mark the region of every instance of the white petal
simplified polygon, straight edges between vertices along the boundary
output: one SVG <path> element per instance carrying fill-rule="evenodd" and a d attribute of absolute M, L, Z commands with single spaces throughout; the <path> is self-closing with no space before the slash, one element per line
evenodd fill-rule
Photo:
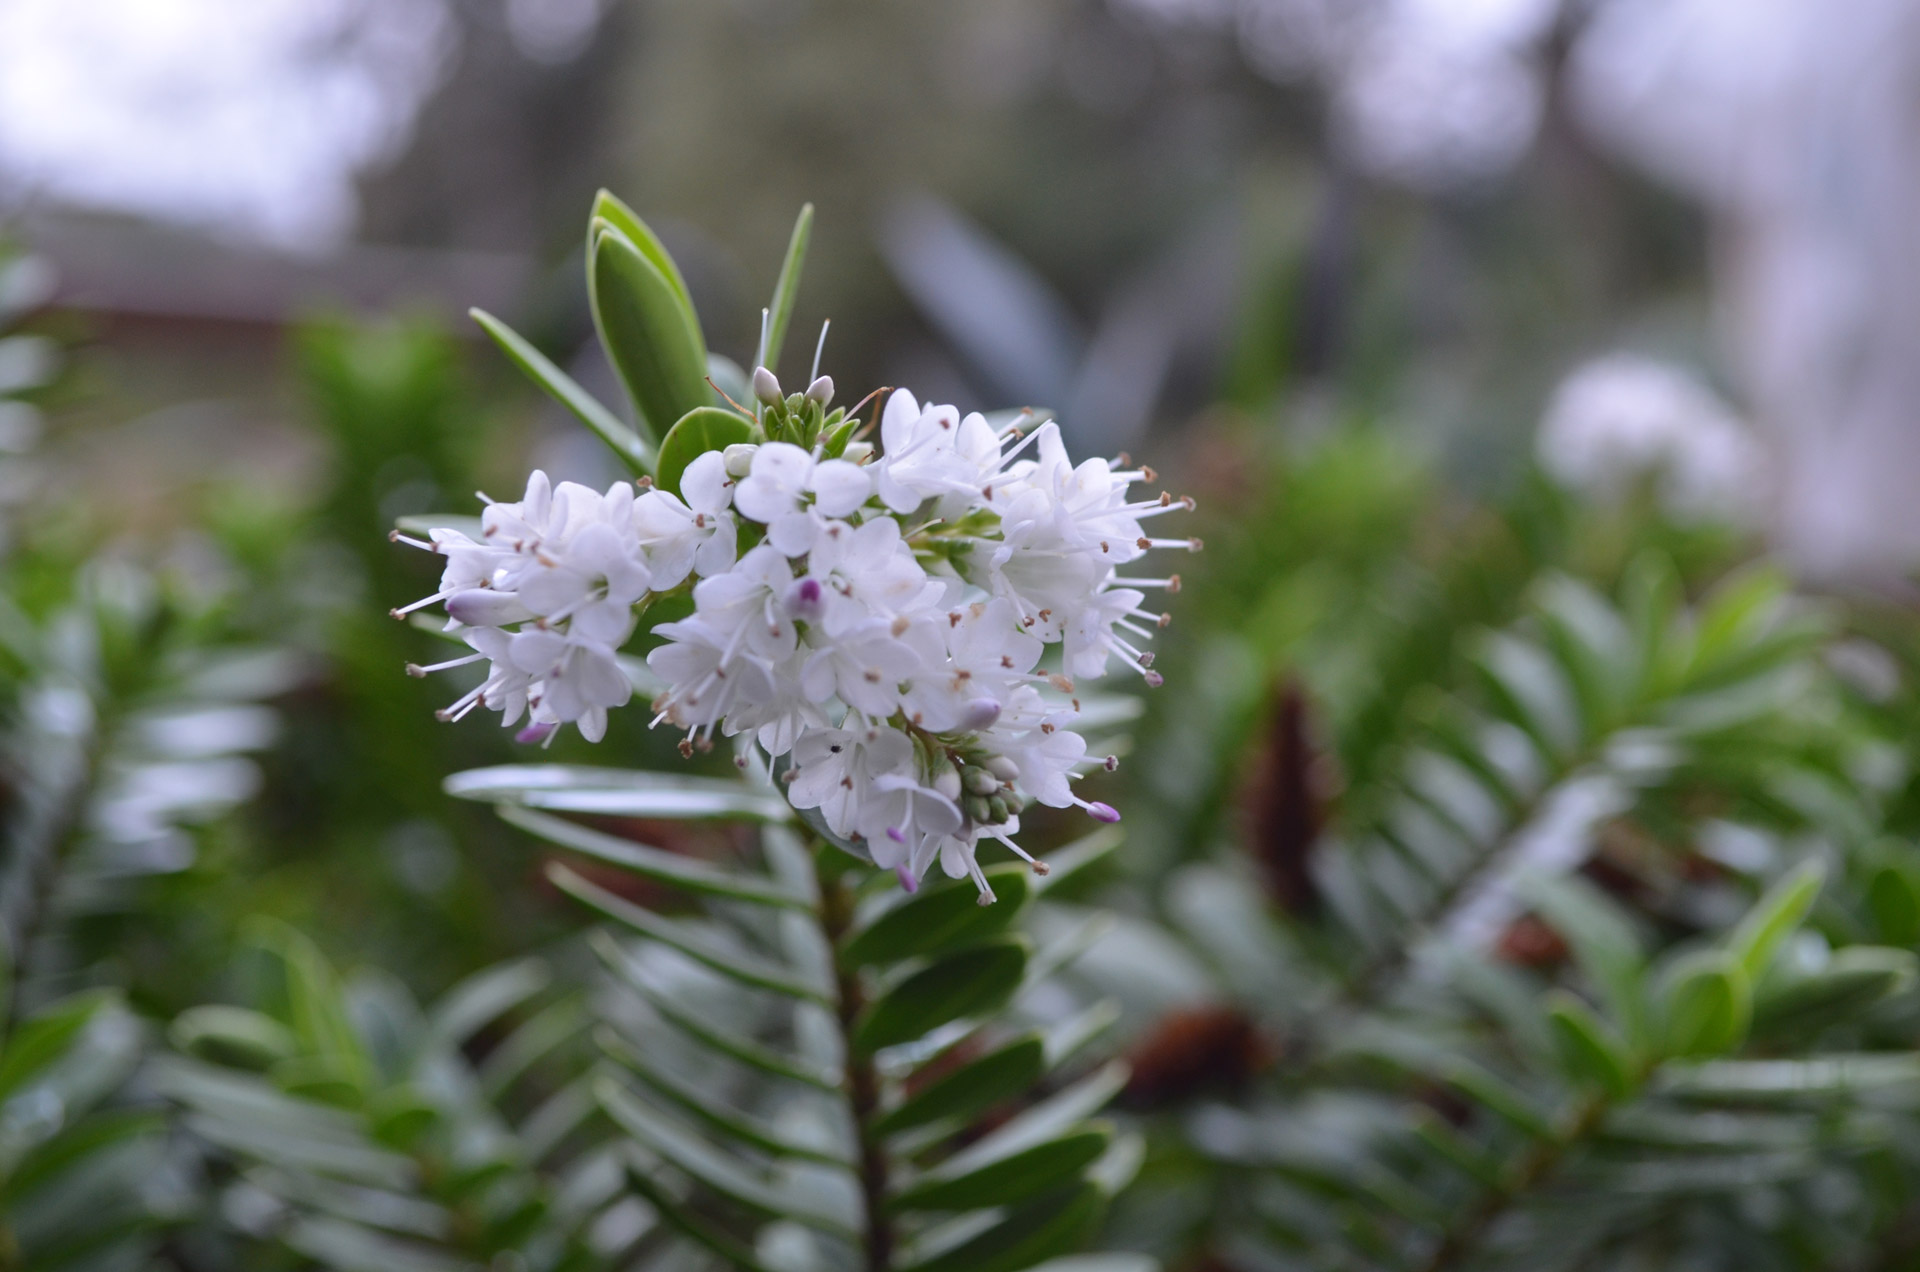
<path fill-rule="evenodd" d="M 859 466 L 843 460 L 827 460 L 816 467 L 811 478 L 811 489 L 816 493 L 816 508 L 827 517 L 842 517 L 848 515 L 866 501 L 870 493 L 871 483 L 867 472 Z"/>
<path fill-rule="evenodd" d="M 680 484 L 687 505 L 696 511 L 712 513 L 724 510 L 731 502 L 733 489 L 730 478 L 726 472 L 723 453 L 719 451 L 708 451 L 697 457 L 683 471 Z"/>

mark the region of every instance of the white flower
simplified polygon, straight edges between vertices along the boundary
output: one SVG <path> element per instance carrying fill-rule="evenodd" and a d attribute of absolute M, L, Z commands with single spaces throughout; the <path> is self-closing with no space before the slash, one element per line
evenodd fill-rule
<path fill-rule="evenodd" d="M 874 466 L 874 488 L 887 507 L 900 514 L 911 513 L 929 498 L 957 499 L 963 502 L 975 500 L 1003 463 L 1000 439 L 982 416 L 973 413 L 962 419 L 955 407 L 929 404 L 923 408 L 906 389 L 894 391 L 883 410 L 881 427 L 882 455 Z M 940 515 L 947 516 L 958 509 L 943 509 Z"/>
<path fill-rule="evenodd" d="M 738 484 L 733 502 L 741 514 L 768 527 L 768 541 L 790 558 L 809 552 L 822 526 L 830 519 L 846 517 L 867 501 L 871 488 L 869 477 L 860 467 L 844 460 L 831 459 L 818 462 L 802 448 L 782 441 L 760 445 L 752 457 L 749 475 Z"/>
<path fill-rule="evenodd" d="M 598 741 L 605 733 L 607 708 L 623 705 L 631 696 L 633 686 L 619 666 L 612 646 L 577 632 L 528 627 L 512 635 L 508 648 L 509 661 L 517 668 L 539 679 L 527 694 L 536 722 L 576 723 L 588 741 Z"/>
<path fill-rule="evenodd" d="M 792 751 L 793 769 L 787 797 L 797 809 L 818 809 L 830 829 L 845 839 L 854 836 L 876 778 L 909 771 L 913 760 L 913 743 L 903 732 L 879 725 L 861 728 L 821 729 L 808 732 L 795 743 Z"/>
<path fill-rule="evenodd" d="M 694 572 L 704 578 L 721 574 L 733 564 L 737 549 L 736 525 L 731 510 L 732 480 L 726 473 L 722 452 L 705 452 L 686 467 L 680 480 L 684 499 L 657 488 L 642 495 L 633 503 L 632 520 L 639 545 L 644 549 L 656 592 L 670 590 Z"/>
<path fill-rule="evenodd" d="M 900 703 L 900 685 L 921 670 L 920 658 L 893 630 L 897 620 L 875 617 L 856 621 L 836 632 L 809 635 L 809 643 L 815 646 L 802 667 L 801 682 L 808 699 L 821 703 L 835 696 L 854 710 L 883 719 L 892 715 Z"/>

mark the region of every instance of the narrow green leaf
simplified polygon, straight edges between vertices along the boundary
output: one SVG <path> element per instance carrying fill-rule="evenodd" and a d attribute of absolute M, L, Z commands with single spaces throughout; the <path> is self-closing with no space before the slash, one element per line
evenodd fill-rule
<path fill-rule="evenodd" d="M 1703 951 L 1677 958 L 1661 977 L 1660 996 L 1665 1024 L 1665 1048 L 1668 1055 L 1690 1057 L 1723 1053 L 1737 1046 L 1746 1036 L 1751 1016 L 1751 984 L 1741 964 L 1723 951 Z"/>
<path fill-rule="evenodd" d="M 814 1203 L 816 1199 L 804 1193 L 779 1191 L 756 1171 L 638 1100 L 610 1076 L 604 1075 L 594 1083 L 594 1093 L 607 1114 L 641 1146 L 712 1191 L 762 1216 L 791 1218 L 839 1236 L 853 1237 L 844 1218 Z"/>
<path fill-rule="evenodd" d="M 1750 981 L 1757 981 L 1767 969 L 1781 942 L 1799 927 L 1819 894 L 1825 878 L 1825 864 L 1817 859 L 1806 861 L 1776 881 L 1734 929 L 1727 943 L 1728 952 L 1740 965 Z"/>
<path fill-rule="evenodd" d="M 752 1250 L 713 1224 L 687 1210 L 679 1199 L 652 1179 L 643 1165 L 629 1158 L 623 1165 L 628 1184 L 653 1207 L 663 1220 L 682 1235 L 713 1253 L 741 1272 L 774 1272 L 759 1261 Z"/>
<path fill-rule="evenodd" d="M 446 1043 L 458 1046 L 484 1027 L 535 996 L 551 982 L 551 974 L 544 962 L 534 958 L 525 958 L 483 970 L 458 983 L 439 999 L 431 1010 L 429 1021 L 431 1031 Z"/>
<path fill-rule="evenodd" d="M 1920 867 L 1905 857 L 1882 864 L 1870 877 L 1866 896 L 1880 937 L 1888 943 L 1905 946 L 1920 941 Z"/>
<path fill-rule="evenodd" d="M 1046 1259 L 1065 1254 L 1083 1242 L 1098 1223 L 1106 1205 L 1103 1192 L 1091 1184 L 1082 1185 L 1030 1201 L 972 1239 L 906 1267 L 901 1272 L 1018 1272 Z"/>
<path fill-rule="evenodd" d="M 1554 1130 L 1546 1117 L 1527 1098 L 1491 1072 L 1471 1062 L 1455 1060 L 1443 1070 L 1442 1076 L 1446 1083 L 1527 1134 L 1539 1139 L 1551 1139 Z"/>
<path fill-rule="evenodd" d="M 825 990 L 795 977 L 785 969 L 757 957 L 726 948 L 696 926 L 647 911 L 594 884 L 561 864 L 549 863 L 547 876 L 556 886 L 602 914 L 741 983 L 794 997 L 830 1004 Z"/>
<path fill-rule="evenodd" d="M 779 794 L 732 779 L 687 776 L 583 765 L 503 765 L 457 772 L 443 781 L 445 792 L 457 798 L 517 805 L 551 811 L 657 820 L 724 820 L 787 821 L 792 812 Z"/>
<path fill-rule="evenodd" d="M 1004 865 L 983 872 L 999 901 L 990 905 L 979 905 L 977 889 L 970 883 L 952 881 L 930 887 L 892 907 L 854 935 L 841 952 L 843 961 L 852 966 L 866 966 L 934 955 L 977 944 L 1000 935 L 1017 921 L 1029 897 L 1028 872 L 1024 866 Z"/>
<path fill-rule="evenodd" d="M 627 389 L 642 426 L 635 430 L 644 442 L 654 442 L 671 423 L 712 398 L 706 382 L 706 350 L 697 318 L 687 300 L 629 236 L 609 227 L 590 237 L 590 299 L 596 325 L 609 357 Z"/>
<path fill-rule="evenodd" d="M 1117 1002 L 1107 999 L 1095 1003 L 1084 1010 L 1047 1030 L 1044 1038 L 1046 1067 L 1050 1069 L 1057 1067 L 1115 1024 L 1121 1016 L 1121 1008 Z"/>
<path fill-rule="evenodd" d="M 1415 1134 L 1438 1155 L 1456 1167 L 1484 1188 L 1498 1188 L 1502 1182 L 1501 1161 L 1479 1145 L 1469 1140 L 1432 1109 L 1423 1105 L 1412 1109 Z"/>
<path fill-rule="evenodd" d="M 538 349 L 501 320 L 476 307 L 468 313 L 522 371 L 603 440 L 636 475 L 652 472 L 655 456 L 653 447 Z"/>
<path fill-rule="evenodd" d="M 1768 988 L 1756 998 L 1752 1031 L 1759 1038 L 1804 1041 L 1827 1027 L 1858 1019 L 1861 1012 L 1882 999 L 1910 988 L 1920 970 L 1920 961 L 1911 950 L 1856 945 L 1838 950 L 1821 970 Z"/>
<path fill-rule="evenodd" d="M 636 1048 L 604 1025 L 594 1033 L 597 1042 L 606 1054 L 660 1096 L 711 1129 L 775 1157 L 797 1158 L 849 1169 L 852 1165 L 840 1154 L 794 1140 L 746 1114 L 718 1106 L 712 1092 L 655 1066 Z"/>
<path fill-rule="evenodd" d="M 1805 1060 L 1717 1060 L 1697 1064 L 1663 1066 L 1657 1077 L 1657 1089 L 1666 1094 L 1715 1100 L 1748 1100 L 1771 1102 L 1802 1100 L 1821 1102 L 1840 1096 L 1855 1096 L 1899 1090 L 1910 1100 L 1920 1097 L 1920 1052 L 1828 1055 Z"/>
<path fill-rule="evenodd" d="M 598 956 L 664 1020 L 714 1051 L 769 1075 L 786 1078 L 820 1090 L 838 1093 L 841 1088 L 839 1075 L 814 1067 L 770 1049 L 756 1041 L 719 1028 L 652 987 L 616 941 L 605 932 L 589 933 L 589 941 Z"/>
<path fill-rule="evenodd" d="M 1636 1084 L 1635 1065 L 1624 1041 L 1580 999 L 1562 990 L 1551 994 L 1547 1010 L 1557 1043 L 1572 1075 L 1578 1080 L 1594 1084 L 1616 1099 L 1628 1097 Z"/>
<path fill-rule="evenodd" d="M 1644 984 L 1646 970 L 1639 939 L 1627 915 L 1601 890 L 1579 877 L 1533 873 L 1521 879 L 1522 891 L 1544 920 L 1569 943 L 1577 963 L 1598 991 L 1609 1011 L 1635 1043 L 1645 1045 L 1652 1041 Z"/>
<path fill-rule="evenodd" d="M 1019 1154 L 1036 1145 L 1064 1135 L 1104 1108 L 1125 1086 L 1130 1071 L 1127 1064 L 1115 1060 L 1024 1111 L 988 1135 L 949 1157 L 939 1168 L 944 1177 L 970 1174 Z"/>
<path fill-rule="evenodd" d="M 641 251 L 666 280 L 676 296 L 691 314 L 693 309 L 691 295 L 675 262 L 649 226 L 623 201 L 604 188 L 597 192 L 589 220 L 589 250 L 596 220 L 604 222 L 616 229 Z"/>
<path fill-rule="evenodd" d="M 730 408 L 703 405 L 694 408 L 677 418 L 661 443 L 656 478 L 657 487 L 677 494 L 681 494 L 681 482 L 685 469 L 701 455 L 710 451 L 722 451 L 728 446 L 747 443 L 752 439 L 752 423 Z"/>
<path fill-rule="evenodd" d="M 866 1053 L 916 1039 L 952 1020 L 993 1010 L 1007 1002 L 1019 987 L 1030 956 L 1026 941 L 1011 937 L 949 955 L 901 981 L 872 1005 L 855 1029 L 853 1042 Z"/>
<path fill-rule="evenodd" d="M 807 900 L 766 879 L 674 854 L 531 809 L 502 806 L 498 812 L 504 820 L 549 842 L 617 866 L 648 879 L 690 892 L 765 905 L 808 910 Z"/>
<path fill-rule="evenodd" d="M 777 367 L 785 336 L 795 304 L 810 240 L 814 214 L 814 205 L 806 202 L 798 214 L 769 309 L 770 315 L 766 346 L 762 353 L 761 364 L 771 369 Z"/>
<path fill-rule="evenodd" d="M 178 1050 L 231 1067 L 263 1070 L 293 1054 L 299 1044 L 290 1029 L 280 1022 L 250 1009 L 211 1003 L 184 1011 L 169 1027 L 169 1039 Z"/>
<path fill-rule="evenodd" d="M 0 1100 L 11 1095 L 29 1080 L 65 1055 L 100 1011 L 115 1000 L 110 993 L 102 991 L 80 995 L 50 1007 L 19 1028 L 0 1053 Z"/>
<path fill-rule="evenodd" d="M 151 1135 L 158 1135 L 167 1130 L 167 1118 L 163 1111 L 146 1109 L 118 1109 L 82 1119 L 50 1140 L 38 1145 L 12 1168 L 0 1186 L 0 1201 L 10 1205 L 74 1166 L 84 1168 L 114 1148 Z"/>
<path fill-rule="evenodd" d="M 1046 1042 L 1034 1033 L 1013 1040 L 942 1076 L 875 1122 L 874 1132 L 889 1136 L 938 1121 L 968 1117 L 998 1103 L 1016 1097 L 1036 1084 L 1047 1069 Z"/>
<path fill-rule="evenodd" d="M 1064 1185 L 1103 1154 L 1114 1135 L 1110 1125 L 1094 1125 L 1031 1146 L 961 1174 L 939 1169 L 927 1173 L 892 1199 L 891 1205 L 895 1210 L 962 1211 L 1010 1205 Z"/>

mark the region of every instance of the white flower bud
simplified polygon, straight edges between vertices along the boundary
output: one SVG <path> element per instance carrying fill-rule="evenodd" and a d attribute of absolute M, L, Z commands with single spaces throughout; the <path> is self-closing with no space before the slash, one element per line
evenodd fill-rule
<path fill-rule="evenodd" d="M 874 447 L 870 442 L 862 441 L 854 441 L 848 443 L 843 452 L 842 458 L 856 464 L 864 463 L 873 455 Z"/>
<path fill-rule="evenodd" d="M 824 408 L 831 402 L 834 392 L 834 384 L 830 376 L 821 375 L 810 384 L 805 392 L 805 396 L 809 399 L 816 402 Z"/>
<path fill-rule="evenodd" d="M 1005 756 L 993 756 L 985 762 L 984 767 L 991 773 L 1004 782 L 1011 783 L 1017 780 L 1019 775 L 1018 768 L 1012 760 Z"/>
<path fill-rule="evenodd" d="M 950 761 L 943 759 L 933 774 L 932 786 L 936 792 L 948 799 L 957 801 L 962 796 L 961 777 Z"/>
<path fill-rule="evenodd" d="M 991 727 L 999 718 L 1002 708 L 998 701 L 988 696 L 974 699 L 967 703 L 960 722 L 960 728 L 967 732 L 975 732 Z"/>
<path fill-rule="evenodd" d="M 770 370 L 763 366 L 755 369 L 752 378 L 753 391 L 757 399 L 764 404 L 769 406 L 777 404 L 784 399 L 777 379 Z"/>
<path fill-rule="evenodd" d="M 753 457 L 758 447 L 749 443 L 740 443 L 727 446 L 723 453 L 724 468 L 730 477 L 743 478 L 749 474 Z"/>

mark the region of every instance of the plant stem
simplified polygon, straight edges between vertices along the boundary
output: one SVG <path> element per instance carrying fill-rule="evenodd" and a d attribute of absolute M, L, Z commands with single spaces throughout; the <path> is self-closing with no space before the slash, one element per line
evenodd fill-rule
<path fill-rule="evenodd" d="M 845 1085 L 858 1141 L 859 1177 L 865 1212 L 864 1252 L 866 1272 L 891 1272 L 895 1237 L 886 1209 L 890 1166 L 884 1142 L 871 1130 L 879 1109 L 879 1078 L 871 1058 L 857 1051 L 853 1044 L 854 1028 L 867 1002 L 858 970 L 839 961 L 838 952 L 852 925 L 854 894 L 841 875 L 827 878 L 823 870 L 821 881 L 821 924 L 836 954 L 836 1016 L 845 1057 Z"/>

